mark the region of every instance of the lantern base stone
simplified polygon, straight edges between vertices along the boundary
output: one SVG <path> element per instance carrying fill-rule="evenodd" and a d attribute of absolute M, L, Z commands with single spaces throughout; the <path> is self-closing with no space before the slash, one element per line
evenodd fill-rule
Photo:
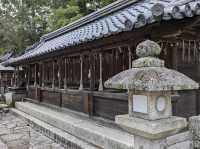
<path fill-rule="evenodd" d="M 125 130 L 135 135 L 141 136 L 148 139 L 161 139 L 177 133 L 187 127 L 187 122 L 185 118 L 177 117 L 172 116 L 172 117 L 164 119 L 156 120 L 147 120 L 139 118 L 131 117 L 128 115 L 119 115 L 115 117 L 115 122 L 119 125 Z"/>

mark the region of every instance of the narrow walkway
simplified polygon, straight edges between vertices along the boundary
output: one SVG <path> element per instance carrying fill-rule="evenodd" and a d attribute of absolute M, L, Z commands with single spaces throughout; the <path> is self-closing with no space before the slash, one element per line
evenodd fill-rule
<path fill-rule="evenodd" d="M 0 118 L 0 149 L 64 149 L 63 147 L 44 136 L 41 133 L 37 132 L 30 127 L 29 126 L 26 121 L 23 120 L 10 113 L 9 113 L 1 115 Z"/>

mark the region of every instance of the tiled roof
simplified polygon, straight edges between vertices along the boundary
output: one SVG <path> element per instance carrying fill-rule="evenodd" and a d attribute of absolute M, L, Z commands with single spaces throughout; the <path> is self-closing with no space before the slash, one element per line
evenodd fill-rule
<path fill-rule="evenodd" d="M 13 54 L 13 52 L 7 52 L 7 53 L 1 56 L 0 57 L 0 62 L 2 62 L 8 60 L 10 57 L 11 59 L 11 57 Z"/>
<path fill-rule="evenodd" d="M 0 62 L 0 71 L 14 71 L 14 68 L 9 66 L 7 67 L 3 66 L 2 62 L 1 64 Z"/>
<path fill-rule="evenodd" d="M 24 54 L 16 58 L 11 59 L 5 63 L 13 63 L 39 56 L 67 47 L 72 46 L 91 41 L 119 33 L 121 32 L 133 30 L 152 23 L 156 22 L 156 17 L 160 17 L 161 20 L 182 19 L 186 17 L 192 17 L 200 14 L 200 0 L 120 0 L 108 6 L 81 19 L 58 30 L 43 36 L 38 44 L 32 50 L 28 51 Z"/>

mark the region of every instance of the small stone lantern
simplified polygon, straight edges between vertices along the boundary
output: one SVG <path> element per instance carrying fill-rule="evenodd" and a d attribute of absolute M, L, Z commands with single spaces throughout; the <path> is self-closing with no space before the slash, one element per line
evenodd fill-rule
<path fill-rule="evenodd" d="M 187 123 L 185 118 L 177 117 L 172 116 L 172 110 L 171 97 L 172 91 L 185 90 L 189 90 L 198 89 L 199 85 L 194 81 L 183 74 L 176 71 L 165 68 L 164 61 L 156 57 L 161 53 L 161 49 L 159 45 L 155 42 L 148 40 L 141 43 L 137 46 L 136 53 L 139 58 L 132 63 L 133 68 L 122 72 L 116 75 L 107 81 L 105 83 L 105 87 L 109 88 L 122 89 L 127 89 L 129 96 L 128 102 L 129 108 L 129 115 L 118 115 L 115 120 L 117 124 L 118 124 L 131 133 L 151 139 L 159 139 L 170 135 L 176 133 L 186 127 Z"/>

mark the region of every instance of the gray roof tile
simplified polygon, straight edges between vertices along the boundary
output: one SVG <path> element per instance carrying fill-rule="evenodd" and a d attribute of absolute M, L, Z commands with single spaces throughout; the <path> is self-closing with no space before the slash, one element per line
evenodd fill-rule
<path fill-rule="evenodd" d="M 8 60 L 7 63 L 14 63 L 19 61 L 28 59 L 51 52 L 66 47 L 76 45 L 97 39 L 108 36 L 116 34 L 123 31 L 130 31 L 128 30 L 139 28 L 148 24 L 156 22 L 154 15 L 151 8 L 160 3 L 164 7 L 162 18 L 163 20 L 178 19 L 182 19 L 186 17 L 192 17 L 196 15 L 200 15 L 200 0 L 137 0 L 139 1 L 133 0 L 120 0 L 94 13 L 82 18 L 78 21 L 51 33 L 48 34 L 41 37 L 41 41 L 29 51 L 27 51 L 24 55 Z"/>

